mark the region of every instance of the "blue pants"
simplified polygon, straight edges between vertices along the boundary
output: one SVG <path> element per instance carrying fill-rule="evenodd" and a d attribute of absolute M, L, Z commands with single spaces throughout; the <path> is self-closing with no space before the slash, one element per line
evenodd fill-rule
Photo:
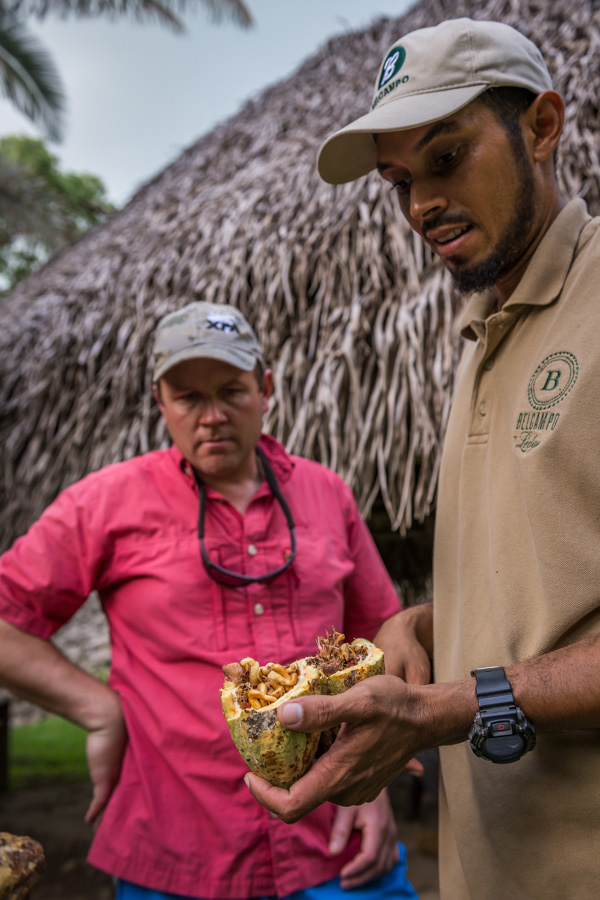
<path fill-rule="evenodd" d="M 389 873 L 358 888 L 347 891 L 341 890 L 339 877 L 310 888 L 292 893 L 281 900 L 353 900 L 418 900 L 418 896 L 406 878 L 406 848 L 399 843 L 400 861 Z M 138 886 L 118 879 L 116 900 L 185 900 L 179 895 L 160 892 Z M 275 900 L 267 897 L 255 900 Z M 201 900 L 201 898 L 188 898 L 188 900 Z"/>

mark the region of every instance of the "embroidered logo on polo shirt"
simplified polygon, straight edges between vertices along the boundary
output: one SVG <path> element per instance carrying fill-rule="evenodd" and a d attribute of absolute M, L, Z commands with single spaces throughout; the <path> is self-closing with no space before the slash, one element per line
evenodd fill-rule
<path fill-rule="evenodd" d="M 537 410 L 545 410 L 555 406 L 570 392 L 578 377 L 578 365 L 576 357 L 570 352 L 556 352 L 545 358 L 535 371 L 530 380 L 528 388 L 528 396 L 531 406 Z"/>
<path fill-rule="evenodd" d="M 537 366 L 528 383 L 527 395 L 530 408 L 518 413 L 516 424 L 515 447 L 524 453 L 529 452 L 539 446 L 545 433 L 553 431 L 558 425 L 560 413 L 556 408 L 568 395 L 577 381 L 579 369 L 576 356 L 566 350 L 550 354 Z"/>

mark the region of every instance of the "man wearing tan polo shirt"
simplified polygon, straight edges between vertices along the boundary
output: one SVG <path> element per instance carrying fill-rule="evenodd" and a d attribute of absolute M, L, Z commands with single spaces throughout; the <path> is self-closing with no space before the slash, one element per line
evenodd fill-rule
<path fill-rule="evenodd" d="M 281 707 L 280 719 L 290 727 L 309 731 L 346 721 L 334 746 L 287 794 L 249 775 L 247 782 L 255 796 L 288 823 L 327 799 L 343 804 L 371 800 L 415 754 L 435 745 L 441 747 L 440 878 L 442 900 L 496 900 L 500 898 L 597 898 L 600 888 L 600 501 L 599 431 L 596 399 L 600 376 L 600 220 L 589 217 L 583 200 L 565 200 L 557 183 L 553 157 L 563 129 L 564 107 L 537 48 L 516 31 L 501 23 L 456 19 L 403 36 L 389 49 L 379 70 L 371 111 L 327 139 L 319 153 L 319 172 L 328 183 L 346 183 L 375 169 L 394 187 L 407 222 L 442 259 L 467 299 L 461 328 L 465 341 L 440 474 L 434 559 L 434 603 L 405 610 L 384 625 L 376 640 L 385 648 L 389 675 L 373 678 L 338 697 L 310 698 Z"/>

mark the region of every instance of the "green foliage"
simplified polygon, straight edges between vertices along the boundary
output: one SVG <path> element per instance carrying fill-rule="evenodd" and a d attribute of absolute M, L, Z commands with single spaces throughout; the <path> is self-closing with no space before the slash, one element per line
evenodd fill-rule
<path fill-rule="evenodd" d="M 35 723 L 12 729 L 9 734 L 9 789 L 14 790 L 26 787 L 65 784 L 84 781 L 89 779 L 85 753 L 86 732 L 77 726 L 59 717 L 52 716 Z"/>
<path fill-rule="evenodd" d="M 44 190 L 46 211 L 54 215 L 62 215 L 63 223 L 62 233 L 66 240 L 74 240 L 89 228 L 97 223 L 114 208 L 108 201 L 104 184 L 99 177 L 87 173 L 77 174 L 60 171 L 57 157 L 50 153 L 43 141 L 22 135 L 0 138 L 0 154 L 11 164 L 21 167 L 28 176 L 36 178 Z"/>
<path fill-rule="evenodd" d="M 78 174 L 60 171 L 58 158 L 50 153 L 43 141 L 20 135 L 0 138 L 0 292 L 10 290 L 15 284 L 45 261 L 52 253 L 76 240 L 90 228 L 103 221 L 114 208 L 108 201 L 104 184 L 98 177 L 86 173 Z"/>

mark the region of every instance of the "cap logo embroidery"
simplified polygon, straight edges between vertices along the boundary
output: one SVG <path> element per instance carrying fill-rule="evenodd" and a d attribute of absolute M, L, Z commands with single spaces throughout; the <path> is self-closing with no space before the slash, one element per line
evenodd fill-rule
<path fill-rule="evenodd" d="M 378 85 L 378 89 L 382 88 L 393 78 L 403 65 L 406 57 L 406 52 L 402 46 L 398 46 L 393 48 L 388 54 L 383 64 L 381 77 Z"/>
<path fill-rule="evenodd" d="M 384 61 L 381 72 L 381 76 L 377 85 L 376 92 L 371 106 L 371 110 L 375 109 L 381 100 L 396 89 L 399 86 L 407 83 L 411 77 L 407 74 L 399 77 L 395 77 L 404 64 L 406 57 L 406 52 L 403 46 L 397 46 L 390 51 Z"/>
<path fill-rule="evenodd" d="M 209 314 L 206 319 L 207 325 L 207 330 L 213 329 L 230 334 L 235 333 L 239 334 L 239 328 L 235 317 L 231 315 L 221 315 Z"/>

